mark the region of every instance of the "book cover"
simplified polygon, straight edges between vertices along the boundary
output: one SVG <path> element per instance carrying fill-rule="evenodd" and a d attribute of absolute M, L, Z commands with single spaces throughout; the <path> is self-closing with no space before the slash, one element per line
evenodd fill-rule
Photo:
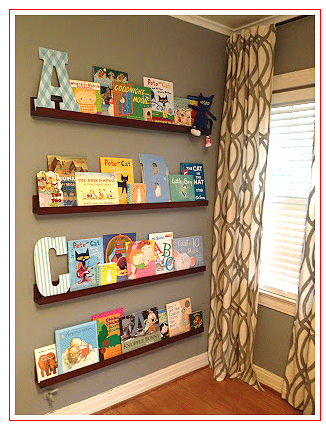
<path fill-rule="evenodd" d="M 76 183 L 77 201 L 78 206 L 97 205 L 102 205 L 119 204 L 119 200 L 117 176 L 116 173 L 103 173 L 79 172 L 75 174 Z"/>
<path fill-rule="evenodd" d="M 126 247 L 126 242 L 132 242 L 136 240 L 136 233 L 126 233 L 124 234 L 111 234 L 103 236 L 103 244 L 104 260 L 107 264 L 113 262 L 117 264 L 117 281 L 127 280 L 127 270 Z"/>
<path fill-rule="evenodd" d="M 35 349 L 34 348 L 35 362 L 38 383 L 47 379 L 54 377 L 58 375 L 58 367 L 56 353 L 56 347 L 55 344 L 53 344 L 39 348 Z"/>
<path fill-rule="evenodd" d="M 142 181 L 146 186 L 146 203 L 166 202 L 170 202 L 170 190 L 168 181 L 168 177 L 169 171 L 166 165 L 164 158 L 159 155 L 151 154 L 144 154 L 140 153 L 139 158 L 141 166 Z"/>
<path fill-rule="evenodd" d="M 143 241 L 127 242 L 126 245 L 126 255 L 127 263 L 128 279 L 135 279 L 143 277 L 155 275 L 156 273 L 155 263 L 154 246 L 154 242 L 151 240 L 141 240 Z"/>
<path fill-rule="evenodd" d="M 63 194 L 61 206 L 77 206 L 77 202 L 76 185 L 75 178 L 76 177 L 72 176 L 67 175 L 69 176 L 62 176 L 61 179 L 61 189 Z"/>
<path fill-rule="evenodd" d="M 188 175 L 193 175 L 194 177 L 195 200 L 205 200 L 206 198 L 205 181 L 203 164 L 197 163 L 182 163 L 180 164 L 181 170 L 181 174 Z"/>
<path fill-rule="evenodd" d="M 127 199 L 129 204 L 133 204 L 144 203 L 146 202 L 146 184 L 142 183 L 130 183 L 129 185 L 128 183 L 127 194 Z"/>
<path fill-rule="evenodd" d="M 55 330 L 55 339 L 57 354 L 59 375 L 68 372 L 72 371 L 97 362 L 99 361 L 99 356 L 97 330 L 97 325 L 95 321 L 92 321 L 63 329 Z"/>
<path fill-rule="evenodd" d="M 195 201 L 194 177 L 193 175 L 169 175 L 170 191 L 171 201 L 176 202 Z"/>
<path fill-rule="evenodd" d="M 56 173 L 51 171 L 40 171 L 37 175 L 37 185 L 39 201 L 39 207 L 61 207 L 63 200 L 63 196 L 61 180 L 60 176 Z"/>
<path fill-rule="evenodd" d="M 154 241 L 155 264 L 156 270 L 156 274 L 160 274 L 170 272 L 174 270 L 173 251 L 172 246 L 173 232 L 164 232 L 160 233 L 152 233 L 148 235 L 148 239 Z"/>
<path fill-rule="evenodd" d="M 113 93 L 114 115 L 116 117 L 126 118 L 147 121 L 152 121 L 151 92 L 149 88 L 129 83 L 123 83 L 113 82 L 113 87 L 112 91 Z"/>
<path fill-rule="evenodd" d="M 121 348 L 120 330 L 119 323 L 119 318 L 123 316 L 123 308 L 118 309 L 98 314 L 92 316 L 92 320 L 96 320 L 97 324 L 97 329 L 99 349 L 105 360 L 106 359 L 111 358 L 120 355 L 122 351 Z"/>
<path fill-rule="evenodd" d="M 191 115 L 192 110 L 189 106 L 190 102 L 187 98 L 174 97 L 174 124 L 178 125 L 191 126 L 193 125 L 192 114 Z"/>
<path fill-rule="evenodd" d="M 199 267 L 204 265 L 203 248 L 203 240 L 202 236 L 189 236 L 191 237 L 177 238 L 173 239 L 172 243 L 173 247 L 173 252 L 174 264 L 175 270 L 182 270 L 194 267 Z"/>
<path fill-rule="evenodd" d="M 116 173 L 117 177 L 119 198 L 119 204 L 127 204 L 127 185 L 134 182 L 133 166 L 133 162 L 131 158 L 122 158 L 104 157 L 100 157 L 100 165 L 102 173 Z"/>
<path fill-rule="evenodd" d="M 51 171 L 56 172 L 60 177 L 65 176 L 74 176 L 76 172 L 88 172 L 87 157 L 74 157 L 51 154 L 52 155 L 47 155 L 48 170 Z"/>
<path fill-rule="evenodd" d="M 122 83 L 124 83 L 128 82 L 128 73 L 121 71 L 114 70 L 106 67 L 100 66 L 93 66 L 92 69 L 94 82 L 96 82 L 100 84 L 100 86 L 107 87 L 111 88 L 112 89 L 114 81 Z"/>
<path fill-rule="evenodd" d="M 103 238 L 92 238 L 90 239 L 76 240 L 68 241 L 68 261 L 70 284 L 70 291 L 79 290 L 97 286 L 96 277 L 96 265 L 104 263 L 103 252 Z"/>
<path fill-rule="evenodd" d="M 162 309 L 158 311 L 159 323 L 160 327 L 161 339 L 165 339 L 169 337 L 168 329 L 168 325 L 166 309 Z"/>
<path fill-rule="evenodd" d="M 191 330 L 196 329 L 197 329 L 203 326 L 203 315 L 202 311 L 197 311 L 189 314 L 189 321 Z"/>
<path fill-rule="evenodd" d="M 149 87 L 151 91 L 152 120 L 157 122 L 174 123 L 174 104 L 173 83 L 153 78 L 143 77 L 143 82 L 145 87 Z"/>
<path fill-rule="evenodd" d="M 100 84 L 95 82 L 82 81 L 78 80 L 70 80 L 71 87 L 73 91 L 75 99 L 80 108 L 80 112 L 92 114 L 101 113 L 101 103 Z"/>
<path fill-rule="evenodd" d="M 190 330 L 189 315 L 191 312 L 191 300 L 188 296 L 188 298 L 183 299 L 170 303 L 166 304 L 166 308 L 169 330 L 169 337 L 173 337 L 173 336 L 181 334 Z"/>
<path fill-rule="evenodd" d="M 98 286 L 101 286 L 116 283 L 117 281 L 117 264 L 113 262 L 111 263 L 97 264 L 95 268 L 96 270 L 95 272 L 96 276 L 95 278 Z"/>
<path fill-rule="evenodd" d="M 161 340 L 161 336 L 158 315 L 158 311 L 157 307 L 152 307 L 152 308 L 125 316 L 119 319 L 121 339 L 122 353 L 126 353 L 136 349 Z"/>

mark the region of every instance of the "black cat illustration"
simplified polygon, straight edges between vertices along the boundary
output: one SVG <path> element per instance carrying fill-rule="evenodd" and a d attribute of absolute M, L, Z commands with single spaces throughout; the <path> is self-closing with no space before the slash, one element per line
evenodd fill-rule
<path fill-rule="evenodd" d="M 168 103 L 168 99 L 167 96 L 163 97 L 159 96 L 159 102 L 162 103 L 163 107 L 163 118 L 166 119 L 168 118 L 167 110 L 166 107 L 166 103 Z"/>
<path fill-rule="evenodd" d="M 121 191 L 122 195 L 124 191 L 125 191 L 127 195 L 127 190 L 128 174 L 127 176 L 123 176 L 121 173 L 121 181 L 118 182 L 118 187 L 121 187 L 122 189 L 122 193 Z"/>

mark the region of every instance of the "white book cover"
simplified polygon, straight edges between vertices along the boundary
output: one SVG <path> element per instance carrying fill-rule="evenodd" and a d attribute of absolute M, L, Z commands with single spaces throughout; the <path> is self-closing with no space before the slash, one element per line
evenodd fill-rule
<path fill-rule="evenodd" d="M 77 200 L 78 206 L 97 205 L 102 205 L 119 204 L 118 184 L 117 179 L 117 173 L 103 173 L 83 172 L 75 173 Z"/>
<path fill-rule="evenodd" d="M 168 324 L 169 332 L 169 337 L 171 337 L 190 331 L 189 315 L 192 311 L 191 301 L 190 297 L 189 297 L 170 303 L 166 304 L 166 308 Z"/>
<path fill-rule="evenodd" d="M 173 236 L 173 232 L 163 232 L 159 233 L 152 233 L 148 235 L 148 239 L 153 240 L 154 242 L 155 264 L 156 270 L 156 274 L 161 274 L 171 272 L 174 270 L 173 252 L 172 245 Z"/>
<path fill-rule="evenodd" d="M 143 77 L 143 83 L 145 87 L 149 87 L 152 91 L 152 100 L 151 104 L 152 108 L 152 117 L 153 121 L 160 122 L 165 122 L 170 124 L 174 123 L 174 100 L 173 83 L 171 82 L 149 77 Z"/>
<path fill-rule="evenodd" d="M 58 375 L 58 369 L 56 351 L 56 344 L 50 344 L 52 345 L 45 346 L 34 350 L 35 358 L 35 362 L 37 375 L 38 383 L 47 379 L 49 379 Z"/>

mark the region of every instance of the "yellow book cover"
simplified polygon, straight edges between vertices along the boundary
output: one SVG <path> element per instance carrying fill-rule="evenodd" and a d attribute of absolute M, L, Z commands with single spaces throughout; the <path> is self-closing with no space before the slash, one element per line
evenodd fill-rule
<path fill-rule="evenodd" d="M 115 173 L 101 173 L 83 172 L 75 173 L 76 184 L 77 200 L 77 206 L 98 205 L 102 205 L 119 204 L 117 177 Z"/>
<path fill-rule="evenodd" d="M 133 164 L 132 159 L 128 158 L 120 158 L 104 157 L 100 157 L 100 164 L 102 173 L 117 173 L 118 188 L 119 196 L 119 204 L 127 204 L 127 184 L 134 183 Z"/>
<path fill-rule="evenodd" d="M 112 284 L 117 282 L 117 264 L 113 262 L 109 263 L 101 264 L 97 265 L 97 276 L 98 284 L 102 286 L 109 284 Z"/>

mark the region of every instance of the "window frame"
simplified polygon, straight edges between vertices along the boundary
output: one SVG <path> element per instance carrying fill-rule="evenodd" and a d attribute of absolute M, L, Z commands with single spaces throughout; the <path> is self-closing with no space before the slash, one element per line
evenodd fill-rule
<path fill-rule="evenodd" d="M 315 67 L 302 70 L 273 76 L 273 80 L 272 84 L 273 88 L 272 99 L 272 105 L 283 104 L 288 102 L 303 101 L 315 99 Z M 281 312 L 291 316 L 295 316 L 297 297 L 287 297 L 280 293 L 277 293 L 277 288 L 270 288 L 273 292 L 269 291 L 268 288 L 258 288 L 258 304 Z"/>

